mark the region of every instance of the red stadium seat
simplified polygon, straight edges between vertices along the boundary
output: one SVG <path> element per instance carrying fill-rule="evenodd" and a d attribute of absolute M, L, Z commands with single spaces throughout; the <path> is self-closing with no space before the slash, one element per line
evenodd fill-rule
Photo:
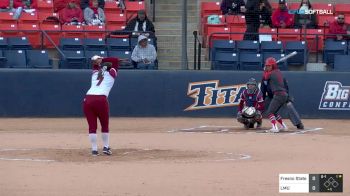
<path fill-rule="evenodd" d="M 126 20 L 127 22 L 126 15 L 124 14 L 106 14 L 106 22 L 107 26 L 126 26 Z"/>
<path fill-rule="evenodd" d="M 11 12 L 0 12 L 0 24 L 13 24 L 17 23 L 17 20 L 13 19 L 13 13 Z"/>
<path fill-rule="evenodd" d="M 344 13 L 342 14 L 350 15 L 350 5 L 349 3 L 343 4 L 345 3 L 338 3 L 336 4 L 335 5 L 335 9 L 334 9 L 336 16 L 339 13 Z"/>
<path fill-rule="evenodd" d="M 333 14 L 334 12 L 334 6 L 332 4 L 328 3 L 312 3 L 312 7 L 313 9 L 324 10 L 330 10 Z"/>
<path fill-rule="evenodd" d="M 210 46 L 211 48 L 213 40 L 229 40 L 230 38 L 230 28 L 226 27 L 208 27 L 208 32 L 206 42 L 205 44 Z M 216 33 L 221 33 L 219 34 L 214 34 Z M 210 40 L 210 44 L 209 42 Z M 222 33 L 224 34 L 221 34 Z"/>
<path fill-rule="evenodd" d="M 308 47 L 308 48 L 311 52 L 315 52 L 323 50 L 324 36 L 324 30 L 322 29 L 306 29 L 306 37 L 304 37 L 304 40 L 307 41 Z M 318 41 L 316 41 L 316 34 L 318 38 Z M 318 51 L 316 47 L 316 45 L 318 47 Z M 318 44 L 315 43 L 319 42 L 318 43 Z"/>
<path fill-rule="evenodd" d="M 105 38 L 106 34 L 105 32 L 106 30 L 105 26 L 84 26 L 85 36 L 87 38 Z M 94 31 L 92 32 L 87 32 L 89 31 Z"/>
<path fill-rule="evenodd" d="M 44 13 L 39 12 L 38 14 L 38 18 L 41 23 L 43 22 L 46 23 L 54 23 L 54 21 L 50 22 L 48 21 L 44 21 L 49 17 L 57 17 L 55 18 L 59 19 L 59 14 L 57 13 L 50 13 L 42 12 Z"/>
<path fill-rule="evenodd" d="M 21 23 L 19 24 L 18 25 L 18 30 L 22 31 L 21 32 L 21 36 L 27 37 L 29 41 L 34 48 L 39 48 L 41 45 L 41 34 L 40 29 L 38 24 L 33 24 Z"/>
<path fill-rule="evenodd" d="M 18 29 L 17 23 L 12 24 L 4 23 L 6 24 L 1 24 L 0 27 L 0 36 L 3 37 L 15 37 L 19 36 L 19 32 L 17 31 Z"/>
<path fill-rule="evenodd" d="M 288 3 L 288 9 L 291 10 L 298 10 L 300 6 L 300 3 Z"/>
<path fill-rule="evenodd" d="M 142 10 L 146 10 L 145 5 L 146 4 L 142 1 L 137 1 L 133 2 L 129 1 L 125 1 L 126 11 L 126 15 L 127 19 L 133 18 L 133 17 L 137 15 L 137 11 Z"/>
<path fill-rule="evenodd" d="M 272 9 L 272 10 L 276 10 L 279 6 L 279 3 L 277 2 L 270 2 Z"/>
<path fill-rule="evenodd" d="M 63 37 L 68 38 L 78 38 L 83 39 L 84 37 L 84 30 L 83 26 L 77 25 L 62 25 Z"/>
<path fill-rule="evenodd" d="M 246 27 L 246 25 L 245 16 L 243 15 L 229 15 L 227 16 L 226 17 L 226 24 L 227 22 L 230 27 Z"/>
<path fill-rule="evenodd" d="M 214 14 L 221 15 L 222 13 L 220 9 L 220 2 L 202 2 L 201 5 L 201 18 L 203 18 L 205 16 Z"/>
<path fill-rule="evenodd" d="M 329 24 L 336 20 L 336 17 L 332 15 L 316 15 L 317 17 L 317 21 L 319 29 L 320 28 L 329 28 Z"/>
<path fill-rule="evenodd" d="M 105 1 L 105 4 L 104 11 L 106 15 L 109 14 L 121 14 L 122 12 L 122 11 L 118 5 L 119 5 L 119 2 L 115 1 Z"/>
<path fill-rule="evenodd" d="M 39 22 L 38 15 L 35 11 L 35 13 L 27 13 L 23 12 L 20 17 L 18 23 L 21 24 L 30 24 L 39 26 Z"/>
<path fill-rule="evenodd" d="M 41 13 L 52 13 L 54 12 L 53 7 L 53 0 L 38 0 L 37 4 L 38 6 L 38 12 Z"/>
<path fill-rule="evenodd" d="M 202 28 L 200 33 L 204 36 L 208 35 L 207 34 L 207 30 L 209 26 L 218 27 L 225 27 L 227 26 L 225 22 L 225 17 L 223 15 L 219 15 L 220 21 L 221 19 L 221 24 L 208 24 L 207 21 L 207 16 L 203 17 L 202 20 Z"/>
<path fill-rule="evenodd" d="M 278 29 L 278 40 L 281 41 L 300 41 L 300 33 L 301 35 L 300 29 L 280 29 L 282 28 Z"/>
<path fill-rule="evenodd" d="M 244 34 L 246 30 L 246 28 L 242 27 L 232 27 L 231 29 L 230 27 L 230 32 L 233 33 L 238 33 L 236 34 L 231 34 L 230 37 L 231 40 L 243 40 Z"/>
<path fill-rule="evenodd" d="M 259 34 L 265 35 L 263 34 L 270 35 L 272 36 L 272 40 L 275 41 L 277 40 L 277 29 L 273 28 L 259 28 Z"/>
<path fill-rule="evenodd" d="M 56 24 L 41 23 L 40 25 L 40 29 L 46 32 L 48 35 L 56 45 L 57 46 L 58 46 L 60 38 L 61 38 L 61 26 Z M 54 48 L 54 46 L 52 42 L 45 36 L 44 37 L 43 43 L 46 48 Z"/>

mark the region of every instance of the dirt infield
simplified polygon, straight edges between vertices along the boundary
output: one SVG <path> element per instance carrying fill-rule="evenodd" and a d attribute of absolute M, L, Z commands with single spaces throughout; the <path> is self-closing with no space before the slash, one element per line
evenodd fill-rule
<path fill-rule="evenodd" d="M 344 195 L 350 195 L 350 157 L 348 151 L 350 147 L 350 120 L 304 120 L 306 132 L 298 132 L 289 122 L 290 131 L 281 133 L 271 134 L 243 130 L 240 125 L 231 119 L 197 118 L 112 118 L 110 123 L 112 156 L 91 157 L 90 146 L 87 135 L 87 125 L 84 118 L 36 119 L 19 118 L 9 119 L 2 118 L 0 122 L 0 196 L 98 196 L 231 196 L 267 196 L 278 195 L 278 174 L 283 173 L 344 173 Z M 330 195 L 326 193 L 316 194 L 311 195 Z M 269 128 L 265 119 L 265 129 Z M 99 147 L 103 143 L 99 137 Z"/>

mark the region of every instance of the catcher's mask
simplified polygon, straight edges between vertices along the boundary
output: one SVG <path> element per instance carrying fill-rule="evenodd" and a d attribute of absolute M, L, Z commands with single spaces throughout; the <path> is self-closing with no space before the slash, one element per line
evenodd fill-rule
<path fill-rule="evenodd" d="M 246 84 L 247 86 L 247 90 L 248 94 L 255 94 L 258 88 L 258 85 L 255 79 L 253 78 L 251 78 L 251 80 L 250 78 Z"/>

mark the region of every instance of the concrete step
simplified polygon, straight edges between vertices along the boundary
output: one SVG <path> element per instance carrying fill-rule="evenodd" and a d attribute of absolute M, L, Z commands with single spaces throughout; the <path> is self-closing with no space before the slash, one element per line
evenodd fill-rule
<path fill-rule="evenodd" d="M 181 16 L 182 14 L 182 10 L 157 10 L 156 15 L 158 18 L 164 16 Z M 187 10 L 187 15 L 190 16 L 198 16 L 199 12 L 198 9 L 193 9 L 195 10 Z"/>
<path fill-rule="evenodd" d="M 182 20 L 182 16 L 180 15 L 169 16 L 171 15 L 167 16 L 157 17 L 156 20 L 158 22 L 181 22 Z M 198 17 L 196 16 L 192 16 L 188 15 L 187 17 L 187 21 L 189 22 L 193 22 L 194 23 L 198 21 Z"/>
<path fill-rule="evenodd" d="M 180 29 L 170 29 L 162 28 L 158 28 L 156 32 L 157 35 L 178 35 L 182 34 L 182 29 L 178 28 Z M 188 35 L 193 35 L 193 31 L 196 31 L 196 29 L 189 29 L 188 27 L 187 32 Z"/>
<path fill-rule="evenodd" d="M 156 30 L 159 29 L 163 28 L 170 29 L 182 29 L 182 23 L 180 22 L 160 22 L 156 21 L 158 22 L 154 22 L 154 24 L 156 28 Z M 195 22 L 193 23 L 188 22 L 187 25 L 188 29 L 197 29 L 198 23 Z"/>
<path fill-rule="evenodd" d="M 155 10 L 156 8 L 156 17 L 157 15 L 157 11 L 164 10 L 181 10 L 182 8 L 182 6 L 181 1 L 177 1 L 179 2 L 175 4 L 167 3 L 156 3 Z M 197 3 L 188 3 L 187 5 L 187 9 L 190 10 L 194 10 L 198 8 Z"/>
<path fill-rule="evenodd" d="M 180 33 L 180 35 L 178 34 L 161 35 L 159 35 L 157 34 L 157 44 L 161 43 L 165 43 L 164 42 L 168 44 L 177 43 L 181 43 L 182 37 Z M 194 40 L 194 36 L 191 34 L 187 34 L 187 41 L 189 42 L 193 42 Z"/>

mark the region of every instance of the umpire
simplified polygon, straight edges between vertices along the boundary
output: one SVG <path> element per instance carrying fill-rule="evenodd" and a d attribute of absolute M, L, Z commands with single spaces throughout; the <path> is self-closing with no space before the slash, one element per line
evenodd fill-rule
<path fill-rule="evenodd" d="M 263 94 L 263 98 L 265 98 L 267 94 L 272 99 L 268 108 L 267 113 L 272 125 L 271 132 L 279 132 L 279 127 L 278 129 L 277 123 L 281 124 L 283 129 L 286 129 L 286 125 L 283 122 L 281 117 L 278 113 L 281 108 L 286 104 L 288 112 L 290 119 L 294 126 L 295 126 L 299 129 L 304 129 L 304 126 L 297 111 L 296 111 L 288 93 L 288 87 L 287 83 L 278 67 L 276 60 L 271 57 L 266 59 L 265 64 L 265 69 L 263 78 L 261 86 L 261 90 Z"/>
<path fill-rule="evenodd" d="M 247 2 L 245 6 L 246 10 L 245 14 L 246 26 L 246 31 L 244 36 L 244 40 L 259 40 L 258 31 L 259 33 L 260 21 L 259 11 L 260 9 L 260 0 L 247 0 Z"/>

